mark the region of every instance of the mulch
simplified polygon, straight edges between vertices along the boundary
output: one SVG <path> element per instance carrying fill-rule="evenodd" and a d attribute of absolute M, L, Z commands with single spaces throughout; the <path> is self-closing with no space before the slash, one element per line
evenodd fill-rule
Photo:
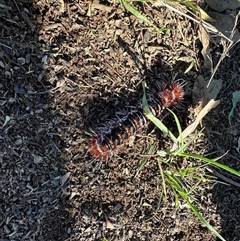
<path fill-rule="evenodd" d="M 155 150 L 169 148 L 171 143 L 168 137 L 154 128 L 136 137 L 119 150 L 119 154 L 107 161 L 95 161 L 87 151 L 86 141 L 95 129 L 129 106 L 135 106 L 141 99 L 143 93 L 141 83 L 145 79 L 150 87 L 157 81 L 170 80 L 175 77 L 185 81 L 186 94 L 177 114 L 183 128 L 193 121 L 196 101 L 193 97 L 196 79 L 200 76 L 205 80 L 209 79 L 212 70 L 204 68 L 203 48 L 199 35 L 199 26 L 187 18 L 171 11 L 163 6 L 152 6 L 148 4 L 135 4 L 137 8 L 157 25 L 169 29 L 160 34 L 128 12 L 120 4 L 109 1 L 93 1 L 1 0 L 0 8 L 0 139 L 0 240 L 97 240 L 177 240 L 218 240 L 193 214 L 183 200 L 179 200 L 180 206 L 176 208 L 174 195 L 170 192 L 165 198 L 161 198 L 163 188 L 156 159 L 152 158 L 135 178 L 140 163 L 151 145 L 155 145 Z M 214 78 L 221 79 L 223 83 L 217 98 L 221 100 L 220 104 L 208 114 L 203 123 L 205 129 L 201 137 L 194 142 L 189 149 L 190 152 L 216 157 L 228 152 L 220 161 L 239 170 L 239 154 L 236 149 L 239 135 L 238 106 L 235 110 L 231 127 L 227 117 L 231 109 L 232 93 L 239 89 L 240 67 L 240 48 L 237 44 L 222 62 Z M 194 195 L 198 209 L 215 229 L 227 240 L 236 241 L 240 239 L 239 187 L 218 182 L 207 182 L 201 184 Z M 222 45 L 212 38 L 210 42 L 210 52 L 215 66 L 222 52 Z M 199 163 L 194 160 L 176 159 L 174 164 L 181 170 Z M 164 121 L 173 133 L 177 133 L 173 118 L 168 115 Z M 211 173 L 204 169 L 199 172 L 212 175 L 216 172 L 225 175 L 232 180 L 239 181 L 216 169 Z M 184 73 L 193 60 L 195 65 L 190 72 Z M 178 6 L 180 11 L 188 13 L 186 7 Z"/>

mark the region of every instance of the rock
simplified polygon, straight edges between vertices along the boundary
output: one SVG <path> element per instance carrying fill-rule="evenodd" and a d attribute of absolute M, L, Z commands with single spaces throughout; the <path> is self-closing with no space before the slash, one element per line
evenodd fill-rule
<path fill-rule="evenodd" d="M 206 3 L 214 10 L 220 12 L 222 12 L 228 9 L 234 10 L 240 7 L 240 1 L 236 0 L 205 0 Z"/>
<path fill-rule="evenodd" d="M 21 57 L 17 59 L 17 63 L 20 65 L 24 65 L 26 61 L 25 62 L 25 58 Z"/>

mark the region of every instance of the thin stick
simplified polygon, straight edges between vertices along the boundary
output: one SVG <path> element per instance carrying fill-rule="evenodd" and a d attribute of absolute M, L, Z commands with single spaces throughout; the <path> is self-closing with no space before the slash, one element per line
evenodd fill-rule
<path fill-rule="evenodd" d="M 4 8 L 8 10 L 12 10 L 12 7 L 5 5 L 0 3 L 0 8 Z"/>
<path fill-rule="evenodd" d="M 238 41 L 235 42 L 231 39 L 233 39 L 236 28 L 240 14 L 240 11 L 236 16 L 234 26 L 231 32 L 229 43 L 228 45 L 226 42 L 222 43 L 224 48 L 224 50 L 219 59 L 217 64 L 214 69 L 212 74 L 208 82 L 207 87 L 208 88 L 213 78 L 216 73 L 217 69 L 218 71 L 219 66 L 221 63 L 225 58 L 227 54 L 230 50 L 231 49 L 238 43 L 240 42 L 240 38 Z"/>
<path fill-rule="evenodd" d="M 0 43 L 0 45 L 1 45 L 7 48 L 12 50 L 12 48 L 2 43 Z"/>

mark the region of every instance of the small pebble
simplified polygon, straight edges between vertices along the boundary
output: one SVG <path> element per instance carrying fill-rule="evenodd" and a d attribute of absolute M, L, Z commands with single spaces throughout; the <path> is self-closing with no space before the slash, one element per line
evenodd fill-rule
<path fill-rule="evenodd" d="M 20 65 L 24 65 L 26 63 L 25 58 L 21 57 L 17 59 L 17 63 Z"/>

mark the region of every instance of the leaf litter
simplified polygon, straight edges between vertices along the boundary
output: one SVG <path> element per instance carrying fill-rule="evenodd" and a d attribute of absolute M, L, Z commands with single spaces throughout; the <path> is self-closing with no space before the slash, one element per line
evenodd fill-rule
<path fill-rule="evenodd" d="M 148 8 L 144 5 L 134 5 L 157 26 L 170 28 L 163 34 L 157 34 L 154 29 L 139 21 L 117 3 L 100 2 L 91 8 L 91 2 L 77 1 L 31 1 L 2 1 L 0 7 L 3 31 L 0 39 L 1 55 L 0 114 L 0 143 L 1 147 L 0 158 L 1 189 L 0 194 L 0 238 L 4 240 L 101 240 L 105 237 L 109 240 L 159 240 L 204 240 L 217 240 L 214 236 L 196 220 L 186 206 L 177 211 L 170 196 L 159 205 L 159 195 L 162 191 L 161 182 L 157 176 L 158 168 L 153 162 L 148 162 L 137 179 L 131 180 L 137 169 L 142 156 L 153 143 L 164 149 L 169 147 L 165 136 L 154 131 L 142 136 L 138 136 L 131 146 L 124 147 L 122 154 L 108 162 L 98 163 L 86 156 L 85 140 L 87 131 L 112 116 L 127 105 L 134 104 L 141 96 L 141 80 L 147 78 L 151 86 L 156 80 L 169 79 L 176 73 L 187 82 L 184 110 L 188 113 L 178 113 L 181 123 L 187 127 L 189 122 L 194 124 L 189 133 L 193 131 L 206 113 L 211 110 L 203 120 L 207 137 L 198 140 L 192 151 L 208 153 L 214 151 L 229 150 L 235 159 L 227 155 L 222 160 L 239 170 L 239 156 L 235 148 L 238 139 L 239 125 L 237 119 L 233 118 L 233 133 L 228 128 L 228 115 L 231 108 L 231 94 L 239 88 L 239 72 L 235 71 L 239 60 L 239 46 L 235 44 L 228 48 L 233 57 L 222 60 L 218 67 L 213 79 L 222 80 L 222 88 L 218 91 L 211 87 L 210 96 L 221 100 L 217 107 L 214 101 L 201 110 L 197 123 L 191 110 L 193 94 L 192 90 L 198 75 L 202 75 L 204 80 L 211 78 L 208 70 L 198 68 L 204 65 L 204 55 L 211 54 L 213 66 L 216 66 L 221 48 L 205 38 L 201 40 L 197 32 L 199 24 L 193 19 L 187 18 L 189 11 L 183 6 L 169 10 L 165 5 Z M 199 191 L 199 196 L 194 197 L 201 202 L 201 212 L 227 240 L 239 240 L 239 212 L 239 195 L 236 187 L 219 184 L 212 186 L 206 184 Z M 111 214 L 115 229 L 103 227 L 106 222 L 104 213 Z M 189 66 L 189 61 L 183 61 L 186 56 L 197 63 L 198 70 L 193 68 L 187 74 L 183 74 Z M 218 33 L 211 25 L 203 23 L 208 32 Z M 203 52 L 198 46 L 201 41 L 204 46 L 209 46 Z M 168 118 L 167 123 L 171 126 L 172 120 Z M 184 160 L 178 164 L 184 168 Z M 87 16 L 90 7 L 92 13 Z M 12 119 L 6 121 L 6 116 Z M 157 209 L 159 214 L 155 215 Z"/>

